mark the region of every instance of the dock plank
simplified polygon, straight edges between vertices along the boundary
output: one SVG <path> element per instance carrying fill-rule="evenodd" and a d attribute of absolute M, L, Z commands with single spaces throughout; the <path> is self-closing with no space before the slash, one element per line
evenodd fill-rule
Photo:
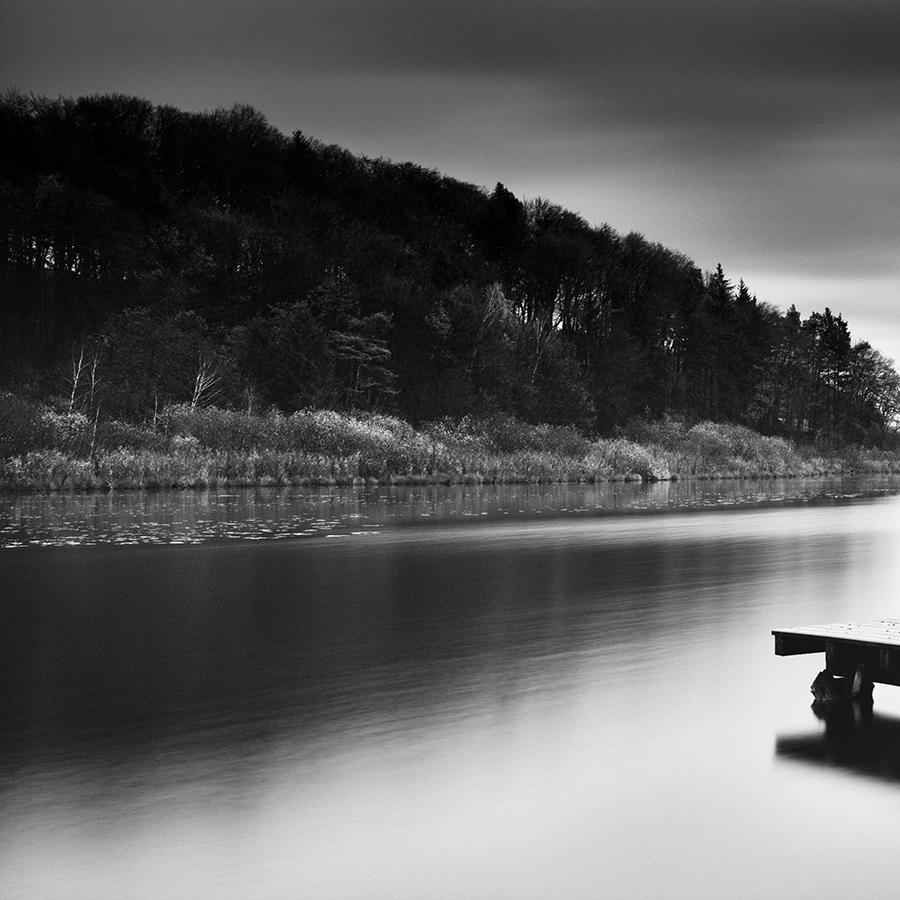
<path fill-rule="evenodd" d="M 865 622 L 829 623 L 798 627 L 773 629 L 776 655 L 784 656 L 824 652 L 826 657 L 826 671 L 833 675 L 845 676 L 852 675 L 859 664 L 864 666 L 866 678 L 875 683 L 900 685 L 900 643 L 900 619 L 884 618 Z"/>
<path fill-rule="evenodd" d="M 837 639 L 879 644 L 900 645 L 900 620 L 876 620 L 872 622 L 848 623 L 831 623 L 800 627 L 774 629 L 772 633 L 812 638 Z"/>

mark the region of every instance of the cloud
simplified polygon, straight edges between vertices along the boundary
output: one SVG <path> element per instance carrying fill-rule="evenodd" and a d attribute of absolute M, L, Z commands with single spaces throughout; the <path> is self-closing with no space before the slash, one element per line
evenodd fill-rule
<path fill-rule="evenodd" d="M 500 179 L 519 195 L 541 195 L 581 212 L 589 221 L 635 230 L 693 256 L 704 269 L 720 261 L 737 276 L 749 272 L 794 273 L 771 283 L 786 286 L 811 277 L 900 279 L 897 162 L 900 157 L 900 5 L 893 0 L 760 0 L 750 3 L 727 0 L 467 0 L 304 0 L 156 0 L 0 0 L 0 82 L 51 94 L 119 90 L 194 109 L 249 101 L 286 133 L 296 129 L 366 154 L 413 160 L 489 187 Z M 888 293 L 882 286 L 878 294 L 886 310 Z M 790 296 L 765 298 L 787 305 Z"/>
<path fill-rule="evenodd" d="M 301 5 L 291 0 L 252 3 L 241 0 L 158 0 L 153 4 L 123 0 L 80 3 L 69 0 L 7 0 L 3 5 L 13 64 L 33 73 L 48 65 L 61 75 L 92 70 L 109 74 L 162 65 L 210 79 L 230 71 L 271 73 L 270 89 L 321 77 L 388 78 L 453 83 L 476 80 L 486 84 L 533 85 L 558 98 L 559 112 L 549 124 L 563 129 L 568 121 L 636 127 L 674 143 L 703 139 L 735 151 L 742 140 L 754 142 L 865 118 L 895 104 L 895 86 L 900 76 L 900 4 L 867 0 L 855 4 L 793 0 L 736 3 L 719 0 L 563 0 L 554 4 L 532 0 L 463 0 L 455 3 L 415 0 L 309 0 Z"/>

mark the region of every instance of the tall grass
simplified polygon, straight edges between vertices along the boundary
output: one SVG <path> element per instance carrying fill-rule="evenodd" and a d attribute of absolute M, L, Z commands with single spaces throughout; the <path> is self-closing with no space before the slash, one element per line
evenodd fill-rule
<path fill-rule="evenodd" d="M 11 395 L 0 395 L 0 490 L 79 490 L 380 482 L 513 482 L 657 480 L 691 477 L 783 477 L 857 472 L 874 473 L 900 472 L 900 459 L 896 453 L 855 448 L 836 453 L 797 447 L 784 439 L 764 436 L 740 425 L 704 422 L 691 426 L 673 419 L 635 422 L 616 437 L 591 440 L 570 427 L 529 424 L 510 416 L 466 417 L 429 423 L 418 429 L 394 416 L 314 410 L 253 415 L 227 410 L 176 405 L 162 410 L 153 423 L 97 422 L 77 412 L 61 411 Z"/>

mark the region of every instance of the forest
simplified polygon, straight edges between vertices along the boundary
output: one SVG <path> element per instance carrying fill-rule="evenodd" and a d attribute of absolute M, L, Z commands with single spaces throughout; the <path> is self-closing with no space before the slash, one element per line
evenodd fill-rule
<path fill-rule="evenodd" d="M 834 311 L 777 310 L 721 266 L 704 273 L 692 260 L 637 233 L 620 234 L 608 224 L 595 225 L 543 198 L 517 198 L 500 183 L 488 190 L 411 163 L 365 158 L 297 131 L 286 137 L 248 106 L 194 113 L 120 94 L 52 99 L 9 91 L 0 100 L 0 390 L 8 403 L 49 403 L 59 414 L 78 413 L 97 428 L 154 422 L 170 407 L 288 416 L 303 409 L 392 416 L 417 426 L 476 414 L 612 437 L 638 422 L 724 423 L 819 447 L 893 448 L 900 401 L 900 381 L 891 361 L 866 342 L 853 342 L 848 322 Z"/>

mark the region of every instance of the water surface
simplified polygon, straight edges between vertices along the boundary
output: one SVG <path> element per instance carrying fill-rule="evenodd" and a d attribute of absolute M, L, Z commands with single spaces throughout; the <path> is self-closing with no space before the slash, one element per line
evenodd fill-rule
<path fill-rule="evenodd" d="M 219 541 L 351 536 L 377 533 L 380 529 L 428 524 L 428 520 L 445 525 L 483 520 L 590 517 L 723 508 L 821 503 L 881 496 L 900 491 L 900 478 L 860 478 L 743 480 L 693 480 L 673 482 L 477 486 L 441 485 L 381 487 L 275 488 L 160 492 L 108 492 L 0 495 L 0 548 L 160 544 L 196 544 Z"/>
<path fill-rule="evenodd" d="M 889 482 L 809 484 L 734 485 L 615 487 L 615 500 L 584 487 L 301 493 L 171 494 L 9 499 L 0 560 L 0 897 L 500 897 L 888 895 L 895 885 L 893 827 L 900 813 L 900 689 L 877 686 L 873 720 L 823 723 L 810 711 L 809 683 L 822 662 L 815 656 L 776 659 L 769 630 L 777 626 L 900 615 L 900 499 Z M 318 541 L 300 535 L 310 517 L 321 526 Z M 128 532 L 139 546 L 118 546 Z"/>

